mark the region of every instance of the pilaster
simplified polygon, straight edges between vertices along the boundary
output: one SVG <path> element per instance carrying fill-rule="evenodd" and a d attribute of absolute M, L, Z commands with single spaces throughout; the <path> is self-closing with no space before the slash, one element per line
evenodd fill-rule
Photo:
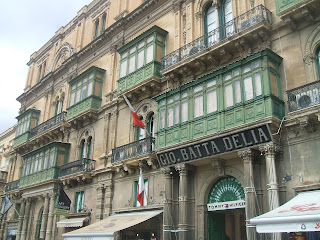
<path fill-rule="evenodd" d="M 245 207 L 246 217 L 246 227 L 247 239 L 250 240 L 254 240 L 257 238 L 256 234 L 256 230 L 248 225 L 250 219 L 256 216 L 255 192 L 254 182 L 253 181 L 254 177 L 253 172 L 253 166 L 252 162 L 255 155 L 254 151 L 250 149 L 245 149 L 247 150 L 238 151 L 238 156 L 243 160 L 244 168 L 244 172 L 245 184 L 244 189 L 245 193 L 246 209 Z"/>
<path fill-rule="evenodd" d="M 20 214 L 18 220 L 19 221 L 18 224 L 17 233 L 16 240 L 20 240 L 21 239 L 21 235 L 23 223 L 25 210 L 26 204 L 26 203 L 25 199 L 22 199 L 21 204 L 20 210 Z"/>
<path fill-rule="evenodd" d="M 272 142 L 269 143 L 259 147 L 260 152 L 265 155 L 266 163 L 266 169 L 267 177 L 268 185 L 267 183 L 268 189 L 267 187 L 268 195 L 269 211 L 270 211 L 280 206 L 279 197 L 279 190 L 278 186 L 276 173 L 275 158 L 276 153 L 279 152 L 280 149 L 278 145 Z M 281 238 L 281 234 L 279 233 L 273 233 L 269 235 L 271 235 L 271 239 L 276 240 L 280 240 Z"/>
<path fill-rule="evenodd" d="M 42 222 L 40 232 L 40 238 L 44 239 L 46 234 L 46 230 L 48 218 L 49 204 L 49 196 L 50 195 L 46 194 L 44 196 L 44 208 L 42 216 Z"/>
<path fill-rule="evenodd" d="M 163 223 L 164 239 L 167 240 L 171 239 L 171 231 L 173 226 L 172 217 L 172 192 L 172 188 L 173 178 L 171 170 L 169 167 L 165 167 L 167 168 L 162 168 L 161 171 L 163 173 L 165 177 L 165 189 L 163 195 L 164 193 L 164 204 Z"/>
<path fill-rule="evenodd" d="M 31 203 L 32 199 L 31 198 L 27 198 L 26 203 L 25 212 L 23 220 L 22 230 L 21 235 L 21 240 L 25 240 L 26 239 L 27 229 L 29 217 L 31 207 Z"/>
<path fill-rule="evenodd" d="M 179 221 L 178 225 L 179 233 L 179 239 L 183 240 L 187 239 L 189 229 L 188 228 L 188 207 L 189 203 L 188 198 L 188 172 L 192 171 L 193 169 L 190 165 L 183 163 L 175 166 L 175 168 L 179 173 L 179 179 L 180 177 L 179 186 L 179 199 L 178 197 L 179 203 Z"/>
<path fill-rule="evenodd" d="M 47 224 L 45 240 L 51 240 L 52 230 L 53 222 L 54 212 L 55 198 L 55 194 L 53 193 L 52 195 L 51 193 L 49 207 L 48 220 Z"/>

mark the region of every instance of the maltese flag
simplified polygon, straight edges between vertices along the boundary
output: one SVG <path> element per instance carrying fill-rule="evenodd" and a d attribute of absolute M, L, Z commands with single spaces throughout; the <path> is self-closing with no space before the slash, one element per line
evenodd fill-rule
<path fill-rule="evenodd" d="M 145 128 L 145 125 L 141 120 L 132 106 L 130 102 L 124 94 L 123 93 L 123 97 L 129 107 L 130 108 L 133 119 L 133 123 L 134 125 L 139 127 L 143 129 Z"/>
<path fill-rule="evenodd" d="M 143 176 L 142 175 L 142 170 L 140 167 L 140 172 L 138 184 L 137 198 L 137 202 L 141 203 L 140 204 L 140 206 L 143 206 L 143 193 L 145 189 Z"/>

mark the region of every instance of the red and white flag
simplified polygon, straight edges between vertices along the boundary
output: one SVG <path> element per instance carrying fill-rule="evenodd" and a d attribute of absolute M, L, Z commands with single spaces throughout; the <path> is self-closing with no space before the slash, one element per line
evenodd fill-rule
<path fill-rule="evenodd" d="M 140 204 L 140 206 L 143 206 L 143 194 L 145 190 L 144 181 L 142 174 L 142 170 L 140 167 L 140 172 L 138 184 L 137 198 L 137 202 L 141 203 Z"/>
<path fill-rule="evenodd" d="M 130 102 L 124 94 L 123 93 L 123 97 L 129 107 L 130 108 L 133 119 L 133 123 L 134 125 L 139 127 L 143 129 L 145 128 L 145 125 L 141 120 L 132 106 Z"/>

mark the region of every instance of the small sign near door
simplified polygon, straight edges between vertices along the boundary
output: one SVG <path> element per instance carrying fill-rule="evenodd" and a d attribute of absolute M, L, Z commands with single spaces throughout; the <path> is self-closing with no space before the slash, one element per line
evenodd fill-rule
<path fill-rule="evenodd" d="M 246 205 L 244 200 L 238 200 L 236 201 L 222 202 L 207 204 L 208 211 L 212 211 L 225 210 L 241 208 L 245 208 Z"/>

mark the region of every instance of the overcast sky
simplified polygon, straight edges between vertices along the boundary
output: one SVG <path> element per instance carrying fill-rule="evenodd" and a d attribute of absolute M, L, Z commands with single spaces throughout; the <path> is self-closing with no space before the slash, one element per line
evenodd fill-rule
<path fill-rule="evenodd" d="M 72 20 L 83 6 L 89 4 L 92 0 L 27 0 L 0 0 L 1 11 L 0 18 L 0 66 L 1 80 L 0 95 L 0 134 L 17 123 L 16 116 L 18 116 L 20 105 L 16 98 L 22 94 L 24 88 L 28 70 L 27 63 L 29 61 L 31 54 L 41 48 L 55 33 L 61 26 L 64 26 Z"/>

